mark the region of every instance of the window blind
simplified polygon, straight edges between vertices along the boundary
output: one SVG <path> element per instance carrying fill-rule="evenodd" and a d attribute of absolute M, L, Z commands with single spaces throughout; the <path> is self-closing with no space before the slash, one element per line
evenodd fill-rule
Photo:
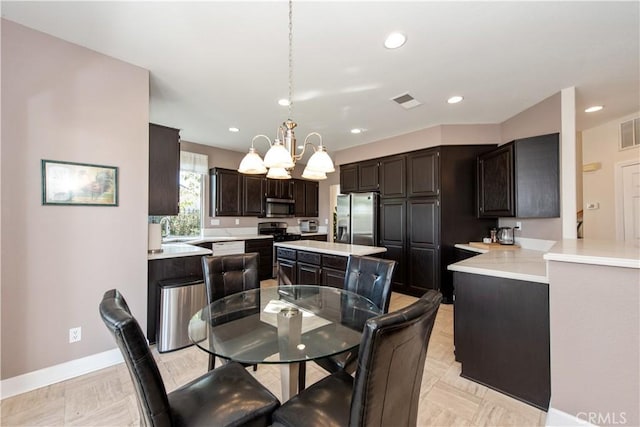
<path fill-rule="evenodd" d="M 180 151 L 180 171 L 192 172 L 204 175 L 208 175 L 208 156 L 206 155 L 190 152 L 184 151 Z"/>

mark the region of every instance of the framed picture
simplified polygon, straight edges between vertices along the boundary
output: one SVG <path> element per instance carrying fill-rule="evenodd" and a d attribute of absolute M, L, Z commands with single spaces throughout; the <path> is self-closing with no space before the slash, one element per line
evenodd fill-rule
<path fill-rule="evenodd" d="M 42 159 L 41 163 L 42 175 L 42 205 L 114 206 L 118 206 L 118 167 L 46 160 Z"/>

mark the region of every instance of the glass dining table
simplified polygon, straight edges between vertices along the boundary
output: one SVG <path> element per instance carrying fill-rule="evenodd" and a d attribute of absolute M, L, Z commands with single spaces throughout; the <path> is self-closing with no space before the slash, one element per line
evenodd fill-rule
<path fill-rule="evenodd" d="M 281 364 L 282 400 L 286 401 L 304 387 L 305 362 L 323 358 L 356 348 L 359 344 L 366 320 L 381 313 L 380 309 L 368 299 L 353 292 L 326 286 L 295 285 L 291 286 L 278 286 L 250 290 L 230 295 L 206 306 L 192 316 L 188 328 L 189 337 L 200 349 L 218 357 L 246 364 Z"/>

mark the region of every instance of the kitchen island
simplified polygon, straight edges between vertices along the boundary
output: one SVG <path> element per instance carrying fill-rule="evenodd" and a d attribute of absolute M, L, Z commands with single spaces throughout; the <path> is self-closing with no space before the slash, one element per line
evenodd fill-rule
<path fill-rule="evenodd" d="M 288 242 L 278 242 L 274 244 L 276 252 L 278 284 L 319 284 L 341 288 L 343 287 L 347 262 L 349 255 L 366 256 L 379 256 L 387 251 L 385 247 L 379 247 L 325 242 L 309 240 Z"/>

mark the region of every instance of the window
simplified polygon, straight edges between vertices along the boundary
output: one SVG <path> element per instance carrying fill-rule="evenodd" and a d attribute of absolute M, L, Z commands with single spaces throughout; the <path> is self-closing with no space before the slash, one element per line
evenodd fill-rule
<path fill-rule="evenodd" d="M 169 227 L 171 236 L 200 236 L 202 230 L 204 198 L 204 182 L 208 169 L 208 156 L 189 152 L 181 151 L 180 164 L 179 212 L 179 214 L 169 218 Z"/>

